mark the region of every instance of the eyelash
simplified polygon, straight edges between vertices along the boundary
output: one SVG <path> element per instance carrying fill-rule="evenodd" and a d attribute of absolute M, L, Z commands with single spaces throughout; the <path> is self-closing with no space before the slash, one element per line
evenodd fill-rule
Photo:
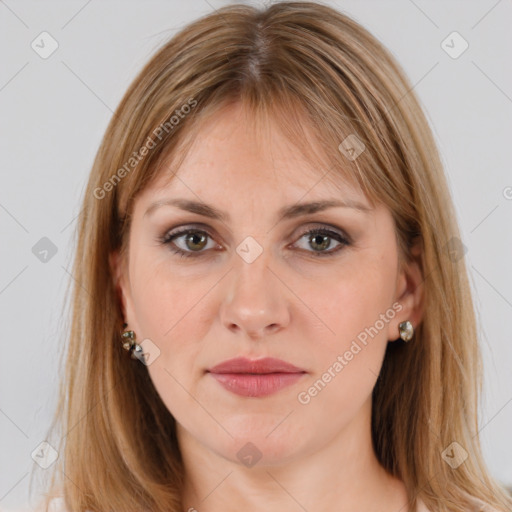
<path fill-rule="evenodd" d="M 180 231 L 167 233 L 162 237 L 157 240 L 163 245 L 169 245 L 170 250 L 174 253 L 186 258 L 193 257 L 191 258 L 201 257 L 206 251 L 195 252 L 191 251 L 185 251 L 177 247 L 173 242 L 176 239 L 182 236 L 197 233 L 205 234 L 211 239 L 213 238 L 208 232 L 202 229 L 192 228 L 188 228 Z M 299 240 L 306 236 L 320 235 L 324 235 L 334 239 L 341 244 L 333 250 L 327 251 L 305 251 L 312 253 L 313 257 L 325 257 L 332 256 L 337 253 L 346 246 L 351 245 L 351 242 L 344 236 L 337 232 L 324 228 L 315 228 L 305 232 L 300 235 Z"/>

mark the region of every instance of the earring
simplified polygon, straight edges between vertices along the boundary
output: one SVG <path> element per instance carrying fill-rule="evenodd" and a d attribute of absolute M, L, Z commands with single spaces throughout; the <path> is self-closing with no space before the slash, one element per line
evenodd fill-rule
<path fill-rule="evenodd" d="M 407 342 L 411 340 L 414 334 L 414 329 L 410 321 L 404 321 L 399 324 L 399 327 L 400 337 L 403 341 Z"/>
<path fill-rule="evenodd" d="M 142 354 L 142 346 L 136 342 L 135 335 L 134 331 L 126 329 L 128 325 L 125 322 L 123 325 L 124 331 L 121 335 L 123 339 L 123 345 L 122 345 L 124 349 L 131 353 L 131 358 L 135 359 Z"/>

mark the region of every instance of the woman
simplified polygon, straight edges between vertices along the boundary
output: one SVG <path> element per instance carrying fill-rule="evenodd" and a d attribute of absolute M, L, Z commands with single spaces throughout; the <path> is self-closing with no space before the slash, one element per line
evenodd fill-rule
<path fill-rule="evenodd" d="M 74 272 L 73 318 L 61 403 L 55 421 L 61 427 L 60 456 L 49 496 L 60 493 L 67 511 L 136 511 L 305 510 L 458 512 L 511 509 L 512 500 L 490 476 L 480 453 L 477 416 L 481 371 L 473 306 L 454 212 L 440 160 L 427 121 L 404 73 L 383 46 L 359 24 L 329 7 L 317 3 L 282 2 L 261 10 L 239 5 L 224 8 L 189 25 L 158 51 L 131 85 L 109 125 L 92 170 L 83 202 Z"/>

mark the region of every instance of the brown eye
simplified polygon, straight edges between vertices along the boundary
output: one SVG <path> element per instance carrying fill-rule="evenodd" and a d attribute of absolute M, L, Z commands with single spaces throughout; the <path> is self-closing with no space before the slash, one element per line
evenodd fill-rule
<path fill-rule="evenodd" d="M 323 228 L 321 229 L 313 229 L 302 234 L 299 240 L 306 239 L 307 246 L 314 250 L 309 250 L 306 246 L 305 250 L 311 253 L 315 256 L 328 256 L 338 252 L 345 246 L 351 245 L 350 244 L 349 240 L 340 233 Z M 337 243 L 333 250 L 328 250 L 333 244 L 334 239 Z"/>
<path fill-rule="evenodd" d="M 208 244 L 208 240 L 211 239 L 210 235 L 204 231 L 196 229 L 187 229 L 178 232 L 170 233 L 164 236 L 160 241 L 163 244 L 169 245 L 169 248 L 174 252 L 184 257 L 193 257 L 200 256 L 207 252 L 206 248 Z M 211 248 L 216 245 L 212 241 L 212 245 L 207 248 Z"/>
<path fill-rule="evenodd" d="M 310 236 L 310 240 L 311 246 L 315 248 L 316 249 L 321 250 L 328 249 L 331 244 L 331 240 L 329 236 L 326 235 L 314 234 Z"/>
<path fill-rule="evenodd" d="M 191 232 L 186 234 L 184 240 L 187 247 L 193 251 L 201 250 L 206 246 L 207 236 L 205 233 L 197 234 L 201 232 Z"/>

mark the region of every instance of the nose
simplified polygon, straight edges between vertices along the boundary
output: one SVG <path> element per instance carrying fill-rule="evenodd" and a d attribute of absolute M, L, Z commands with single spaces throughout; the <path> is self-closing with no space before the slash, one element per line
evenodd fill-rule
<path fill-rule="evenodd" d="M 287 288 L 269 266 L 269 262 L 264 251 L 255 261 L 248 263 L 239 257 L 235 262 L 226 282 L 227 290 L 223 298 L 220 312 L 222 324 L 232 332 L 239 335 L 243 333 L 253 340 L 257 340 L 280 331 L 288 325 L 290 317 L 286 292 Z"/>

